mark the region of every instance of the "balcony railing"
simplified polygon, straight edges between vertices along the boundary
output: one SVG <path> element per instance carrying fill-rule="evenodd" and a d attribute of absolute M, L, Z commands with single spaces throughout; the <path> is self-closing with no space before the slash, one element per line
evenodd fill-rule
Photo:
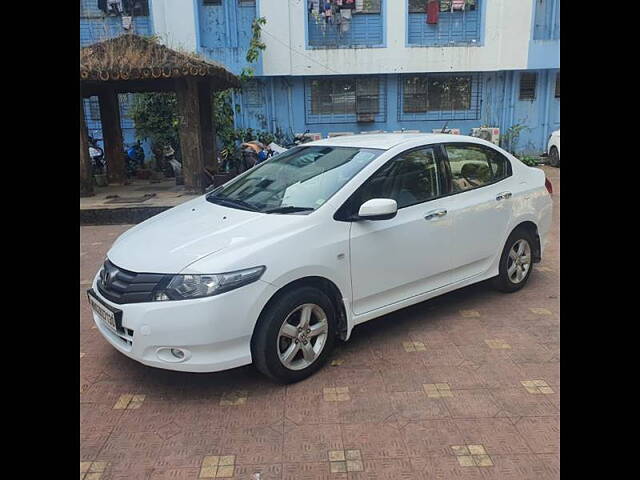
<path fill-rule="evenodd" d="M 308 46 L 312 48 L 341 48 L 364 47 L 378 47 L 384 44 L 383 10 L 381 0 L 365 0 L 362 4 L 357 0 L 359 9 L 344 9 L 340 7 L 334 8 L 334 13 L 329 17 L 324 15 L 322 11 L 317 7 L 308 9 Z"/>
<path fill-rule="evenodd" d="M 421 11 L 411 5 L 415 2 L 409 4 L 408 27 L 408 44 L 418 46 L 450 46 L 479 44 L 481 39 L 481 17 L 483 4 L 482 0 L 476 0 L 465 5 L 463 9 L 454 9 L 449 6 L 454 4 L 450 3 L 440 3 L 445 11 L 440 11 L 437 23 L 427 23 L 427 17 L 426 10 Z M 426 1 L 421 3 L 426 5 Z"/>

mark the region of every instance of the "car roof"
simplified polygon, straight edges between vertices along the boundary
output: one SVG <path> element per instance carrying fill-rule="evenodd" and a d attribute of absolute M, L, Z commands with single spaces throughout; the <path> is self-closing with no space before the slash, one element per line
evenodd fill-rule
<path fill-rule="evenodd" d="M 403 143 L 415 140 L 423 140 L 425 144 L 433 143 L 457 141 L 469 141 L 475 143 L 480 143 L 478 138 L 460 135 L 425 133 L 391 133 L 387 134 L 364 134 L 335 137 L 302 144 L 305 146 L 337 146 L 380 149 L 388 150 Z"/>

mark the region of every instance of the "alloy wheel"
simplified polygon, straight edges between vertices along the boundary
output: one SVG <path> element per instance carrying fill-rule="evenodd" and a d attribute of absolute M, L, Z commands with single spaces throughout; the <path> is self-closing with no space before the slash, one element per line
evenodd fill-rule
<path fill-rule="evenodd" d="M 297 307 L 287 315 L 279 331 L 277 339 L 277 350 L 280 361 L 285 368 L 292 370 L 302 370 L 316 361 L 321 354 L 327 341 L 328 329 L 328 319 L 324 310 L 318 304 L 307 303 Z"/>

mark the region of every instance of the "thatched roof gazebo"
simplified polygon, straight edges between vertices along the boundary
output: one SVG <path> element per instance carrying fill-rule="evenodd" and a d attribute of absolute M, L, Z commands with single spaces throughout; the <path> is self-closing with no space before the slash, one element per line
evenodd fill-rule
<path fill-rule="evenodd" d="M 213 123 L 211 92 L 240 86 L 239 79 L 221 64 L 186 53 L 175 51 L 151 39 L 131 34 L 124 34 L 80 49 L 80 195 L 93 195 L 93 188 L 86 127 L 82 98 L 98 95 L 109 183 L 125 183 L 126 177 L 118 99 L 118 93 L 176 91 L 180 120 L 179 130 L 185 185 L 188 191 L 201 192 L 203 188 L 203 170 L 205 165 L 215 169 L 214 148 L 215 127 Z"/>

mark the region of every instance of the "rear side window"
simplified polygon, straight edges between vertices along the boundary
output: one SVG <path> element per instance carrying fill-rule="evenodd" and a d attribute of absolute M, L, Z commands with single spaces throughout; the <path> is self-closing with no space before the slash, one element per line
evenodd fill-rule
<path fill-rule="evenodd" d="M 363 184 L 358 193 L 356 201 L 359 206 L 372 198 L 390 198 L 396 200 L 398 208 L 402 208 L 424 202 L 440 196 L 441 192 L 438 170 L 434 149 L 430 147 L 411 151 L 402 154 L 390 161 Z"/>
<path fill-rule="evenodd" d="M 507 158 L 496 151 L 479 145 L 472 145 L 450 144 L 444 146 L 448 159 L 451 173 L 452 193 L 460 192 L 477 188 L 497 182 L 511 175 L 510 163 Z"/>

